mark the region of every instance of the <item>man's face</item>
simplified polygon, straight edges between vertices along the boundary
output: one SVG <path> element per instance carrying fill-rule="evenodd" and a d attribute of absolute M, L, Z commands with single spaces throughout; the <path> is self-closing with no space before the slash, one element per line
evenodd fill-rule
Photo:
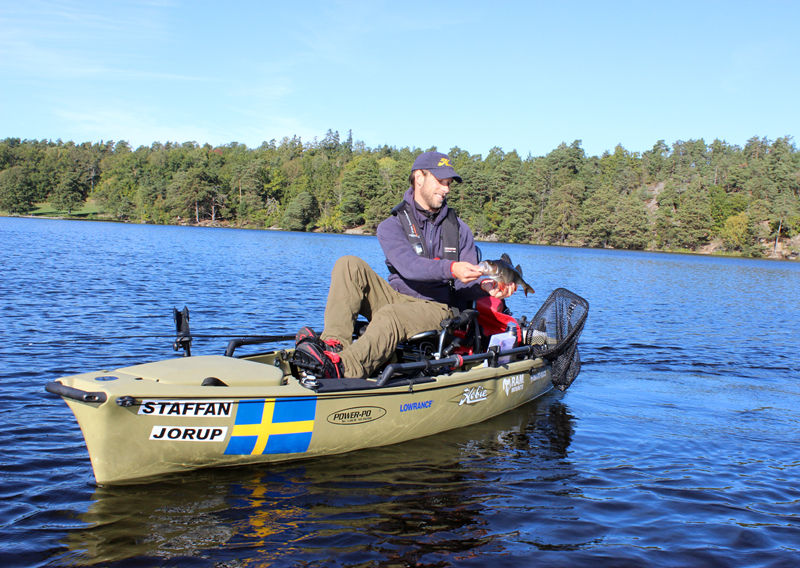
<path fill-rule="evenodd" d="M 442 206 L 446 197 L 449 192 L 451 183 L 453 178 L 438 179 L 430 173 L 426 174 L 420 170 L 415 171 L 415 178 L 417 185 L 415 192 L 415 201 L 423 208 L 427 210 L 438 211 Z"/>

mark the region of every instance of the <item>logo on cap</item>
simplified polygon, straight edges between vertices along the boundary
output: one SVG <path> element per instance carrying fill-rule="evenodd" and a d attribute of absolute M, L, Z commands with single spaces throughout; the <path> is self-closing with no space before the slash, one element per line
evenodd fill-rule
<path fill-rule="evenodd" d="M 438 166 L 445 166 L 452 167 L 449 162 L 448 158 L 441 158 L 437 165 Z"/>

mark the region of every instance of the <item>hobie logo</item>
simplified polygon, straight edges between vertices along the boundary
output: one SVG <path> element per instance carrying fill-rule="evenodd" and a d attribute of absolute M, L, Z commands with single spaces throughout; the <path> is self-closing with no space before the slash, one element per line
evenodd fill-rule
<path fill-rule="evenodd" d="M 486 400 L 489 393 L 483 386 L 476 386 L 470 388 L 464 389 L 464 391 L 459 402 L 459 406 L 466 404 L 474 404 Z"/>
<path fill-rule="evenodd" d="M 445 166 L 452 167 L 449 162 L 449 159 L 447 158 L 441 158 L 437 165 L 438 166 Z"/>

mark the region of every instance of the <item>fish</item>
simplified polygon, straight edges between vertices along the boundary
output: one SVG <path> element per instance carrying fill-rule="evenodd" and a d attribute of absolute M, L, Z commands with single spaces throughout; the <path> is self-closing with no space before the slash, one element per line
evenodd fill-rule
<path fill-rule="evenodd" d="M 513 283 L 522 288 L 527 298 L 528 292 L 535 293 L 533 288 L 524 281 L 522 275 L 522 268 L 518 265 L 514 267 L 510 258 L 505 252 L 499 260 L 489 260 L 481 261 L 478 266 L 490 279 L 501 284 L 508 284 Z"/>

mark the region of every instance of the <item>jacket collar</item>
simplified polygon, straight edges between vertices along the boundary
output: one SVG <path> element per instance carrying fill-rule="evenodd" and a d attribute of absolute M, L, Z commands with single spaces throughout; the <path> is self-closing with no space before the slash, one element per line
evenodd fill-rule
<path fill-rule="evenodd" d="M 417 207 L 414 197 L 415 191 L 413 187 L 409 187 L 409 188 L 404 195 L 404 200 L 410 204 L 418 223 L 420 224 L 428 220 Z M 448 207 L 446 201 L 445 201 L 435 217 L 433 219 L 433 224 L 436 226 L 440 225 L 448 215 Z"/>

